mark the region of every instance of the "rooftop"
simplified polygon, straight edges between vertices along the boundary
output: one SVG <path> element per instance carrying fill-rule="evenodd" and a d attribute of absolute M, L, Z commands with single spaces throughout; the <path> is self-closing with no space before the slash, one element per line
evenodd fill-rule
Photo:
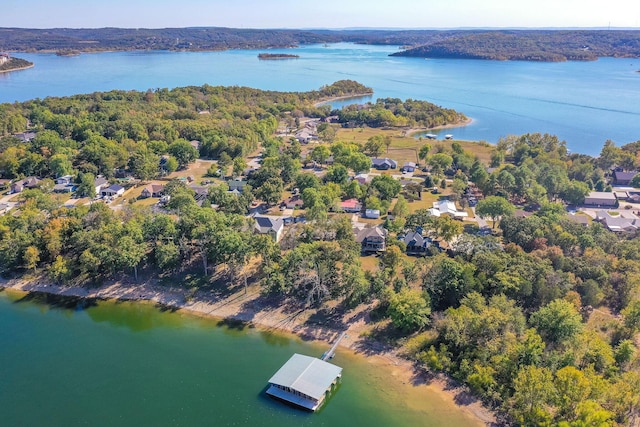
<path fill-rule="evenodd" d="M 337 378 L 341 376 L 342 368 L 313 357 L 303 355 L 295 353 L 271 378 L 268 383 L 293 389 L 316 400 L 321 400 L 327 391 Z"/>

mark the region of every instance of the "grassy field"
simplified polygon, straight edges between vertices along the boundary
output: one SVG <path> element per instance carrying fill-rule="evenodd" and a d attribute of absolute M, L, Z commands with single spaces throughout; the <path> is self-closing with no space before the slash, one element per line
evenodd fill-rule
<path fill-rule="evenodd" d="M 206 177 L 207 172 L 210 166 L 215 163 L 215 161 L 209 160 L 204 160 L 200 159 L 195 162 L 189 165 L 187 169 L 174 172 L 166 177 L 168 180 L 176 178 L 185 178 L 189 176 L 193 176 L 195 180 L 194 183 L 199 185 L 202 180 L 207 179 L 212 179 Z"/>
<path fill-rule="evenodd" d="M 407 161 L 417 162 L 417 151 L 423 145 L 427 143 L 434 147 L 441 145 L 446 148 L 450 147 L 452 142 L 458 142 L 464 149 L 473 153 L 479 157 L 482 162 L 489 164 L 491 152 L 493 148 L 491 145 L 469 141 L 462 141 L 452 140 L 448 141 L 440 140 L 436 141 L 432 140 L 420 140 L 411 136 L 406 136 L 403 130 L 397 129 L 386 129 L 370 128 L 366 128 L 355 128 L 351 129 L 339 128 L 335 139 L 337 141 L 355 142 L 360 144 L 364 143 L 371 137 L 377 135 L 382 135 L 391 137 L 392 142 L 388 153 L 383 153 L 383 155 L 394 159 L 401 165 Z"/>

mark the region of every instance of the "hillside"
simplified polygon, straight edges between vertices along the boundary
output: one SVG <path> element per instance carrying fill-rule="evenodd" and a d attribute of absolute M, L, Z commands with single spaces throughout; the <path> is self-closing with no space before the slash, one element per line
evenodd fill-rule
<path fill-rule="evenodd" d="M 393 54 L 391 56 L 399 56 L 433 58 L 458 58 L 469 59 L 514 60 L 557 62 L 572 60 L 595 60 L 599 57 L 640 57 L 640 32 L 636 31 L 492 31 L 490 32 L 463 34 Z"/>

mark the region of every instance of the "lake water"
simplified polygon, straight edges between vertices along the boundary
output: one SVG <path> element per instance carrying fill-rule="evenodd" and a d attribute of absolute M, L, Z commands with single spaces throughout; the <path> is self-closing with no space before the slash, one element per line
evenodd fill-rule
<path fill-rule="evenodd" d="M 344 367 L 342 383 L 323 408 L 317 413 L 302 412 L 265 396 L 266 381 L 295 352 L 319 357 L 329 346 L 305 342 L 293 336 L 237 327 L 220 326 L 218 321 L 160 310 L 149 304 L 101 302 L 94 306 L 81 305 L 77 302 L 42 296 L 35 298 L 16 293 L 0 292 L 0 424 L 6 426 L 260 426 L 368 426 L 470 426 L 479 424 L 426 386 L 416 387 L 402 383 L 388 365 L 338 350 L 333 363 Z"/>
<path fill-rule="evenodd" d="M 313 45 L 294 50 L 286 49 L 271 51 L 300 54 L 300 59 L 259 61 L 256 50 L 215 52 L 122 52 L 87 54 L 74 57 L 61 57 L 51 54 L 23 54 L 19 56 L 34 62 L 36 67 L 28 70 L 0 75 L 0 102 L 23 101 L 29 99 L 117 89 L 133 89 L 140 90 L 191 85 L 237 85 L 284 91 L 303 91 L 315 89 L 340 79 L 354 79 L 375 89 L 374 97 L 391 97 L 421 99 L 461 111 L 475 120 L 472 125 L 438 133 L 452 133 L 458 139 L 496 141 L 502 136 L 535 132 L 557 134 L 575 152 L 597 155 L 606 139 L 613 139 L 618 145 L 640 140 L 640 72 L 640 59 L 621 59 L 605 58 L 592 62 L 541 63 L 405 58 L 387 56 L 399 49 L 394 46 L 375 46 L 344 44 L 335 44 L 328 47 Z"/>

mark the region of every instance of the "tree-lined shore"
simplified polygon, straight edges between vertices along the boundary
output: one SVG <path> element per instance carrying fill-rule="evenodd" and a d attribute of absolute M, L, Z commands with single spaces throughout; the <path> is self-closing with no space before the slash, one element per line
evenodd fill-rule
<path fill-rule="evenodd" d="M 89 52 L 143 50 L 212 51 L 234 49 L 290 48 L 308 44 L 344 42 L 379 45 L 401 45 L 405 50 L 392 55 L 437 58 L 456 58 L 541 61 L 594 60 L 600 57 L 640 57 L 640 31 L 634 30 L 457 30 L 299 30 L 243 29 L 204 27 L 198 28 L 132 29 L 120 28 L 82 29 L 46 29 L 0 28 L 0 45 L 8 51 L 35 52 L 61 52 L 68 51 Z"/>

